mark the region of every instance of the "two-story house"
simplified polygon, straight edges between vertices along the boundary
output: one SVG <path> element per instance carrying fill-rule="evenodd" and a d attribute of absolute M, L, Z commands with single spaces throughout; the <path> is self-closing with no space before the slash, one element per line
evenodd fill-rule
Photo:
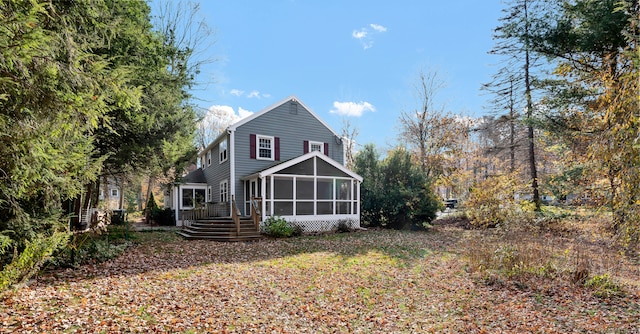
<path fill-rule="evenodd" d="M 174 185 L 172 194 L 177 226 L 184 224 L 182 217 L 184 212 L 204 203 L 219 206 L 219 216 L 229 215 L 232 207 L 231 198 L 235 199 L 236 205 L 242 215 L 251 215 L 253 197 L 261 198 L 260 204 L 263 222 L 268 216 L 279 216 L 299 226 L 305 231 L 320 231 L 333 229 L 340 221 L 349 221 L 351 226 L 360 227 L 360 207 L 359 196 L 362 177 L 344 167 L 345 156 L 343 139 L 310 109 L 297 98 L 292 96 L 231 125 L 216 139 L 199 153 L 201 167 L 185 176 L 180 183 Z"/>

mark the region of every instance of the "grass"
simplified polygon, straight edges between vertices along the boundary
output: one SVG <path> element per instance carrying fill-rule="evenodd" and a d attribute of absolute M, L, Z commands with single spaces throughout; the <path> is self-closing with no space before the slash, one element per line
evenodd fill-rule
<path fill-rule="evenodd" d="M 118 258 L 99 264 L 45 274 L 30 286 L 11 291 L 3 298 L 0 311 L 0 332 L 62 332 L 80 328 L 100 332 L 271 332 L 304 333 L 356 332 L 373 333 L 458 332 L 632 332 L 637 329 L 640 306 L 640 288 L 637 282 L 638 266 L 599 240 L 584 242 L 590 231 L 582 233 L 577 226 L 556 226 L 562 237 L 542 229 L 535 233 L 465 230 L 456 225 L 436 224 L 429 232 L 373 231 L 242 243 L 224 243 L 182 240 L 170 232 L 136 233 L 134 246 Z M 573 283 L 573 275 L 581 265 L 589 271 L 583 281 Z"/>

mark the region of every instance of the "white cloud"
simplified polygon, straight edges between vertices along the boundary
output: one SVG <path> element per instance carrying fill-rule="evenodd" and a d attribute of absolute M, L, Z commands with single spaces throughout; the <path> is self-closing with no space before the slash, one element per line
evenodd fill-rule
<path fill-rule="evenodd" d="M 379 32 L 386 32 L 387 30 L 387 28 L 381 25 L 375 24 L 370 24 L 370 27 L 376 31 Z"/>
<path fill-rule="evenodd" d="M 260 99 L 261 98 L 270 98 L 272 94 L 266 93 L 262 93 L 257 90 L 253 90 L 247 93 L 243 90 L 237 89 L 233 89 L 228 93 L 237 97 L 256 98 Z"/>
<path fill-rule="evenodd" d="M 368 102 L 340 102 L 336 101 L 333 103 L 334 109 L 330 110 L 330 113 L 335 113 L 340 115 L 347 116 L 360 117 L 364 112 L 368 111 L 375 112 L 375 107 Z"/>
<path fill-rule="evenodd" d="M 239 119 L 242 119 L 250 116 L 254 113 L 253 112 L 246 110 L 241 107 L 238 108 L 238 113 Z"/>
<path fill-rule="evenodd" d="M 232 89 L 230 92 L 231 95 L 238 96 L 238 97 L 243 95 L 244 93 L 244 91 L 237 89 Z"/>
<path fill-rule="evenodd" d="M 369 27 L 364 27 L 360 29 L 352 31 L 352 37 L 360 42 L 362 46 L 365 50 L 373 47 L 374 41 L 374 35 L 386 32 L 387 28 L 381 25 L 377 24 L 370 24 Z"/>
<path fill-rule="evenodd" d="M 354 30 L 352 33 L 352 37 L 358 39 L 362 39 L 366 37 L 367 37 L 368 33 L 366 29 L 367 28 L 363 28 L 359 30 Z"/>

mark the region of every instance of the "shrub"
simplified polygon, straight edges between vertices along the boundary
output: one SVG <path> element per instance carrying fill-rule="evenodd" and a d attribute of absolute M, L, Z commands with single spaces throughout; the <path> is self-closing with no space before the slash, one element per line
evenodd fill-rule
<path fill-rule="evenodd" d="M 58 249 L 64 246 L 68 240 L 69 234 L 65 232 L 55 232 L 49 236 L 39 235 L 31 241 L 26 241 L 26 247 L 18 255 L 14 256 L 12 261 L 2 268 L 0 272 L 0 291 L 4 291 L 12 285 L 17 283 L 24 282 L 37 273 L 45 262 L 50 259 L 51 255 Z M 6 238 L 2 238 L 3 252 L 11 245 L 5 242 Z"/>
<path fill-rule="evenodd" d="M 161 209 L 159 208 L 154 208 L 151 212 L 151 220 L 157 224 L 164 226 L 171 226 L 175 225 L 175 215 L 174 211 L 170 208 Z"/>
<path fill-rule="evenodd" d="M 353 226 L 353 221 L 349 219 L 341 219 L 336 226 L 335 231 L 338 233 L 346 233 L 351 232 L 355 229 L 351 226 Z"/>
<path fill-rule="evenodd" d="M 268 235 L 274 237 L 289 237 L 293 236 L 300 235 L 302 231 L 299 226 L 295 226 L 286 221 L 284 218 L 271 216 L 266 219 L 264 224 L 265 232 Z"/>
<path fill-rule="evenodd" d="M 602 275 L 596 275 L 592 277 L 585 282 L 585 286 L 594 290 L 595 295 L 597 296 L 606 298 L 614 296 L 620 296 L 624 294 L 621 288 L 617 283 L 612 280 L 609 274 L 604 274 Z"/>
<path fill-rule="evenodd" d="M 518 193 L 521 189 L 515 175 L 500 175 L 490 177 L 475 184 L 471 190 L 465 206 L 466 208 L 465 212 L 472 226 L 480 228 L 494 227 L 515 221 L 519 221 L 532 219 L 529 213 L 531 212 L 527 202 L 517 203 L 514 198 L 514 194 Z"/>
<path fill-rule="evenodd" d="M 109 226 L 107 233 L 92 232 L 73 235 L 66 248 L 57 253 L 55 257 L 48 263 L 55 267 L 76 267 L 88 263 L 97 262 L 95 263 L 103 262 L 116 257 L 123 253 L 132 243 L 128 240 L 132 237 L 127 231 L 126 227 L 120 226 Z"/>

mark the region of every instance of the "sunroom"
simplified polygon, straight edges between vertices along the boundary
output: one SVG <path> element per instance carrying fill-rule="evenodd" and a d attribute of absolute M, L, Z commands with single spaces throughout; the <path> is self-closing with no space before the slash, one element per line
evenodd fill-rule
<path fill-rule="evenodd" d="M 282 217 L 291 223 L 301 227 L 304 232 L 329 231 L 343 222 L 352 228 L 360 228 L 360 204 L 359 195 L 362 178 L 317 150 L 296 158 L 279 164 L 257 173 L 248 176 L 242 179 L 244 183 L 244 199 L 245 209 L 249 209 L 251 197 L 256 196 L 262 198 L 263 221 L 271 216 Z"/>

